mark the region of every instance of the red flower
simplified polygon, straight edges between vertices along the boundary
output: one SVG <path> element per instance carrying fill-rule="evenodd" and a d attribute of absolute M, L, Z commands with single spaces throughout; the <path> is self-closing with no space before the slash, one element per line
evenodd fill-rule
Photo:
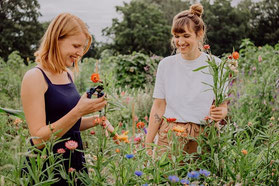
<path fill-rule="evenodd" d="M 233 58 L 231 54 L 230 56 L 229 54 L 228 59 L 232 59 Z"/>
<path fill-rule="evenodd" d="M 93 130 L 91 131 L 90 132 L 91 135 L 95 135 L 95 131 Z"/>
<path fill-rule="evenodd" d="M 77 142 L 73 140 L 70 140 L 65 143 L 66 148 L 68 148 L 70 150 L 74 150 L 78 147 L 78 143 Z"/>
<path fill-rule="evenodd" d="M 134 141 L 137 143 L 141 142 L 141 137 L 136 137 L 135 136 Z"/>
<path fill-rule="evenodd" d="M 100 78 L 98 73 L 93 73 L 91 76 L 91 81 L 94 83 L 96 83 L 100 81 Z"/>
<path fill-rule="evenodd" d="M 211 49 L 210 48 L 210 45 L 206 44 L 208 45 L 204 45 L 204 49 L 207 50 Z"/>
<path fill-rule="evenodd" d="M 176 120 L 176 118 L 166 118 L 168 123 L 175 122 Z"/>
<path fill-rule="evenodd" d="M 139 129 L 144 128 L 145 124 L 144 122 L 138 122 L 136 125 L 137 128 Z"/>
<path fill-rule="evenodd" d="M 69 174 L 70 173 L 73 172 L 77 169 L 71 167 L 68 169 Z"/>
<path fill-rule="evenodd" d="M 62 154 L 64 154 L 66 152 L 65 149 L 61 148 L 60 147 L 57 151 L 57 153 Z"/>
<path fill-rule="evenodd" d="M 235 52 L 232 53 L 233 58 L 237 60 L 239 57 L 239 53 L 235 51 Z"/>

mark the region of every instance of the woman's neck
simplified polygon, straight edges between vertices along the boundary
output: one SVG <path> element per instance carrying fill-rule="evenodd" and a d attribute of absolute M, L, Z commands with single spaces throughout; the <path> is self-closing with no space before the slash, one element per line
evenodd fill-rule
<path fill-rule="evenodd" d="M 198 51 L 196 52 L 183 54 L 181 53 L 182 58 L 186 60 L 194 60 L 198 58 L 201 54 L 201 51 Z"/>

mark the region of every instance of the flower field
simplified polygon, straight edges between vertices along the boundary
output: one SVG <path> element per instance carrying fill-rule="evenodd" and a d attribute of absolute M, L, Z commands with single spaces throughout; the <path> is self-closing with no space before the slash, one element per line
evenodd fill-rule
<path fill-rule="evenodd" d="M 58 139 L 54 136 L 42 151 L 33 148 L 30 144 L 30 137 L 25 120 L 20 118 L 20 84 L 23 73 L 35 65 L 20 65 L 20 57 L 15 53 L 9 56 L 10 63 L 0 62 L 0 82 L 1 86 L 0 103 L 1 107 L 14 109 L 8 114 L 1 109 L 0 114 L 0 185 L 50 185 L 56 182 L 53 175 L 58 174 L 69 181 L 69 185 L 76 185 L 78 180 L 85 185 L 227 185 L 279 185 L 279 45 L 256 47 L 248 40 L 243 40 L 239 53 L 237 77 L 230 86 L 232 91 L 230 95 L 229 112 L 226 125 L 221 125 L 220 131 L 213 125 L 208 125 L 201 136 L 197 140 L 199 144 L 197 154 L 183 154 L 179 149 L 180 128 L 165 132 L 168 136 L 174 139 L 168 151 L 160 156 L 155 155 L 151 156 L 146 152 L 144 142 L 149 114 L 152 104 L 152 96 L 157 64 L 161 58 L 157 56 L 151 57 L 138 53 L 125 56 L 112 56 L 104 53 L 99 62 L 99 71 L 100 77 L 93 77 L 94 80 L 98 78 L 104 80 L 105 88 L 109 103 L 106 109 L 106 116 L 118 133 L 118 139 L 108 136 L 102 126 L 95 127 L 88 131 L 82 133 L 86 164 L 88 172 L 78 172 L 71 168 L 65 171 L 58 163 L 63 161 L 61 153 L 70 153 L 76 149 L 77 144 L 73 141 L 65 141 L 65 148 L 59 149 L 57 153 L 53 154 L 51 149 Z M 95 69 L 96 59 L 85 58 L 80 65 L 80 70 L 75 79 L 76 86 L 81 94 L 93 86 L 90 78 Z M 21 170 L 24 166 L 31 173 L 27 175 L 21 175 Z M 27 165 L 23 162 L 27 157 L 31 160 L 31 164 Z"/>

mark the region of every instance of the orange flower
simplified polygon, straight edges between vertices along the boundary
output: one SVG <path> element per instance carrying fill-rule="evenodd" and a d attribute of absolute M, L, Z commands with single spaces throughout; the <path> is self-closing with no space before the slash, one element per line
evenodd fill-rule
<path fill-rule="evenodd" d="M 91 81 L 94 83 L 96 83 L 100 81 L 100 78 L 98 73 L 93 73 L 91 76 Z"/>
<path fill-rule="evenodd" d="M 247 155 L 248 153 L 248 151 L 244 149 L 242 149 L 241 152 L 243 155 Z"/>
<path fill-rule="evenodd" d="M 74 150 L 78 147 L 78 143 L 77 142 L 73 140 L 70 140 L 65 143 L 66 148 L 68 148 L 70 150 Z"/>
<path fill-rule="evenodd" d="M 116 153 L 120 153 L 120 149 L 117 148 L 115 151 Z"/>
<path fill-rule="evenodd" d="M 177 121 L 176 120 L 176 118 L 167 118 L 167 122 L 169 123 Z"/>
<path fill-rule="evenodd" d="M 71 167 L 68 169 L 69 174 L 70 173 L 73 172 L 77 169 Z"/>
<path fill-rule="evenodd" d="M 139 129 L 144 128 L 145 124 L 144 122 L 138 122 L 136 125 L 137 128 Z"/>
<path fill-rule="evenodd" d="M 96 117 L 93 121 L 93 125 L 97 124 L 101 124 L 102 122 L 102 118 L 97 117 L 97 119 Z"/>
<path fill-rule="evenodd" d="M 21 124 L 22 122 L 23 121 L 19 118 L 16 118 L 13 123 L 13 124 L 18 125 L 16 124 Z"/>
<path fill-rule="evenodd" d="M 235 51 L 235 52 L 232 53 L 233 58 L 237 60 L 239 57 L 239 53 Z"/>
<path fill-rule="evenodd" d="M 185 132 L 186 129 L 183 127 L 179 126 L 175 126 L 171 129 L 176 132 L 181 133 Z"/>
<path fill-rule="evenodd" d="M 210 48 L 210 45 L 206 44 L 208 45 L 204 45 L 204 49 L 207 50 L 211 49 Z"/>

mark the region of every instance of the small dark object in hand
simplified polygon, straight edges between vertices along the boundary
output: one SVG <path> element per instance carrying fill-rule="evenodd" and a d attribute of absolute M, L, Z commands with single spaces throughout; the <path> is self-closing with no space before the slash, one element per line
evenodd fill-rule
<path fill-rule="evenodd" d="M 91 88 L 86 91 L 87 95 L 87 98 L 91 98 L 94 93 L 97 92 L 97 98 L 99 98 L 103 96 L 104 96 L 103 88 L 104 90 L 103 86 L 99 85 L 96 87 Z"/>

